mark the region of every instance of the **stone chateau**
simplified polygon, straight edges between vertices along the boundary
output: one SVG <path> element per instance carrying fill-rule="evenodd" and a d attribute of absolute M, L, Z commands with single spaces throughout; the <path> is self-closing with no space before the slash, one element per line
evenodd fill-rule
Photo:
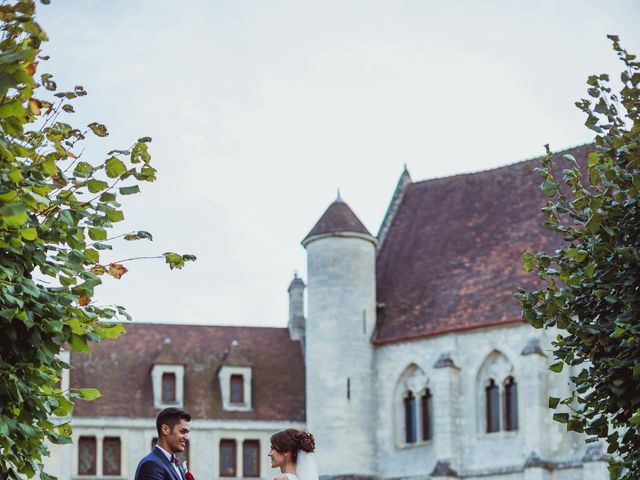
<path fill-rule="evenodd" d="M 156 442 L 154 418 L 160 408 L 181 406 L 193 414 L 191 441 L 185 460 L 198 480 L 218 480 L 243 477 L 272 478 L 268 456 L 270 433 L 287 427 L 306 428 L 315 435 L 321 475 L 342 479 L 607 480 L 607 462 L 598 445 L 585 445 L 583 436 L 566 432 L 563 425 L 553 422 L 546 398 L 569 392 L 569 372 L 550 373 L 552 331 L 536 330 L 523 322 L 513 293 L 516 287 L 534 288 L 536 277 L 521 270 L 521 253 L 525 250 L 551 249 L 560 242 L 543 229 L 540 208 L 544 203 L 533 159 L 488 171 L 417 182 L 403 171 L 377 236 L 373 236 L 341 198 L 330 205 L 302 242 L 308 256 L 307 283 L 295 276 L 289 287 L 290 311 L 288 328 L 131 324 L 125 336 L 96 346 L 91 355 L 71 353 L 72 372 L 62 380 L 65 385 L 100 388 L 102 399 L 77 404 L 72 417 L 74 444 L 53 448 L 48 470 L 63 480 L 132 479 L 137 462 Z M 589 146 L 570 150 L 575 157 L 584 160 Z"/>

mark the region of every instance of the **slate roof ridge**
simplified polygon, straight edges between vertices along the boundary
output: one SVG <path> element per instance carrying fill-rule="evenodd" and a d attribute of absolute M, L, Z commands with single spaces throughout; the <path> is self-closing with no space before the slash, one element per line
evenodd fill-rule
<path fill-rule="evenodd" d="M 413 181 L 406 165 L 405 166 L 396 184 L 391 200 L 390 200 L 384 217 L 378 231 L 377 238 L 378 240 L 377 253 L 379 253 L 384 243 L 385 238 L 392 226 L 398 212 L 401 207 L 402 202 L 407 191 L 412 185 Z"/>
<path fill-rule="evenodd" d="M 475 171 L 467 172 L 463 172 L 455 174 L 436 177 L 416 181 L 412 181 L 411 186 L 416 186 L 437 181 L 454 179 L 460 177 L 467 177 L 487 173 L 496 172 L 501 170 L 508 169 L 534 161 L 542 158 L 546 155 L 537 155 L 521 160 L 490 168 L 482 169 Z M 566 147 L 561 150 L 553 151 L 554 156 L 561 155 L 585 147 L 589 147 L 593 145 L 593 142 L 586 142 L 570 147 Z"/>

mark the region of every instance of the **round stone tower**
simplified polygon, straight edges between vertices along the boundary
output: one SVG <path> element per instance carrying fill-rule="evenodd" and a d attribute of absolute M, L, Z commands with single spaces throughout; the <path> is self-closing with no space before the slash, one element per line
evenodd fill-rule
<path fill-rule="evenodd" d="M 376 304 L 375 272 L 376 240 L 344 201 L 338 198 L 327 210 L 302 242 L 307 251 L 308 265 L 308 316 L 305 327 L 306 401 L 307 426 L 316 438 L 317 451 L 316 455 L 322 476 L 374 477 L 376 473 L 375 427 L 376 397 L 374 390 L 372 333 L 375 326 Z"/>

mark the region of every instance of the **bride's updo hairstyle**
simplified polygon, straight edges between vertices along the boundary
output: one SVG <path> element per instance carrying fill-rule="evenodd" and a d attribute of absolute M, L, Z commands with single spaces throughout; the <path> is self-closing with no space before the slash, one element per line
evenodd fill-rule
<path fill-rule="evenodd" d="M 273 449 L 280 453 L 289 452 L 291 453 L 291 461 L 295 463 L 297 460 L 298 452 L 303 451 L 311 454 L 315 449 L 315 441 L 313 435 L 310 433 L 292 428 L 291 428 L 274 433 L 270 438 L 271 445 Z"/>

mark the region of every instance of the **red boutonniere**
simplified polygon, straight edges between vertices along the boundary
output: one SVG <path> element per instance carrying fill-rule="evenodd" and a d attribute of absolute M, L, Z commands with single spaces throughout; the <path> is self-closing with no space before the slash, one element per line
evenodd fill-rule
<path fill-rule="evenodd" d="M 187 471 L 185 475 L 187 480 L 195 480 L 195 478 L 193 474 L 189 471 Z"/>

